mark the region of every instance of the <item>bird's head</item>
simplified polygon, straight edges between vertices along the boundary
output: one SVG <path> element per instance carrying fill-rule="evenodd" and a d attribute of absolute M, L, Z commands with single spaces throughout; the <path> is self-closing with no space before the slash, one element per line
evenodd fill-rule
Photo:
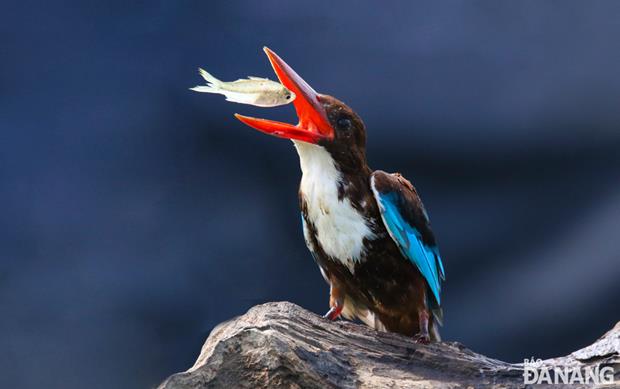
<path fill-rule="evenodd" d="M 365 127 L 360 117 L 350 108 L 342 102 L 333 97 L 317 93 L 285 62 L 271 50 L 265 47 L 264 49 L 279 80 L 287 88 L 296 94 L 296 98 L 293 102 L 299 121 L 297 125 L 268 120 L 249 117 L 238 114 L 234 115 L 245 124 L 267 134 L 282 138 L 291 139 L 297 143 L 302 142 L 319 146 L 325 149 L 339 165 L 341 169 L 358 169 L 366 165 L 365 149 L 366 137 Z"/>

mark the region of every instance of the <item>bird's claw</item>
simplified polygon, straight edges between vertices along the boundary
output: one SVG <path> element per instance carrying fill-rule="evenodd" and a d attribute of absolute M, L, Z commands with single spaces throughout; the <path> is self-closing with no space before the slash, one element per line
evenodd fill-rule
<path fill-rule="evenodd" d="M 418 333 L 412 338 L 414 338 L 414 342 L 420 344 L 430 344 L 430 337 L 428 334 Z"/>

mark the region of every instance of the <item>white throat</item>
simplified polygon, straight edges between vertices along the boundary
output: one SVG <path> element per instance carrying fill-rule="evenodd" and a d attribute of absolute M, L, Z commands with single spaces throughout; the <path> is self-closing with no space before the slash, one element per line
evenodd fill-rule
<path fill-rule="evenodd" d="M 372 239 L 376 238 L 364 216 L 357 211 L 346 197 L 341 200 L 338 199 L 338 187 L 343 177 L 336 167 L 334 160 L 326 149 L 321 146 L 303 142 L 293 141 L 299 155 L 302 174 L 300 189 L 301 194 L 307 205 L 308 221 L 313 224 L 317 233 L 317 239 L 324 252 L 332 258 L 344 264 L 353 272 L 355 263 L 361 260 L 364 249 L 364 239 Z"/>

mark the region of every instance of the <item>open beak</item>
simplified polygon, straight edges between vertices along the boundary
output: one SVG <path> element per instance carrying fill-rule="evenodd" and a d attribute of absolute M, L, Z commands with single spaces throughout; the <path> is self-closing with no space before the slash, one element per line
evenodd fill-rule
<path fill-rule="evenodd" d="M 293 102 L 299 121 L 297 125 L 289 124 L 265 119 L 261 119 L 235 114 L 236 118 L 247 125 L 267 134 L 273 135 L 278 137 L 302 141 L 315 144 L 322 140 L 329 140 L 334 138 L 334 131 L 329 121 L 325 110 L 319 99 L 319 95 L 287 64 L 275 53 L 268 48 L 263 47 L 273 68 L 281 83 L 295 94 L 296 98 Z"/>

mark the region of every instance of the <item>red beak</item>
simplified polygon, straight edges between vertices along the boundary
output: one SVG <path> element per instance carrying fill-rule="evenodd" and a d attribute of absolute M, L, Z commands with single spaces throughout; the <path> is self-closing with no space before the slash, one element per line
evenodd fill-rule
<path fill-rule="evenodd" d="M 287 64 L 276 54 L 268 48 L 263 47 L 273 68 L 281 83 L 295 94 L 296 98 L 293 102 L 299 121 L 297 125 L 289 124 L 265 119 L 261 119 L 235 114 L 238 119 L 247 125 L 267 134 L 273 135 L 278 137 L 302 141 L 315 144 L 322 140 L 331 140 L 334 136 L 334 131 L 329 121 L 325 110 L 319 99 L 319 95 Z"/>

